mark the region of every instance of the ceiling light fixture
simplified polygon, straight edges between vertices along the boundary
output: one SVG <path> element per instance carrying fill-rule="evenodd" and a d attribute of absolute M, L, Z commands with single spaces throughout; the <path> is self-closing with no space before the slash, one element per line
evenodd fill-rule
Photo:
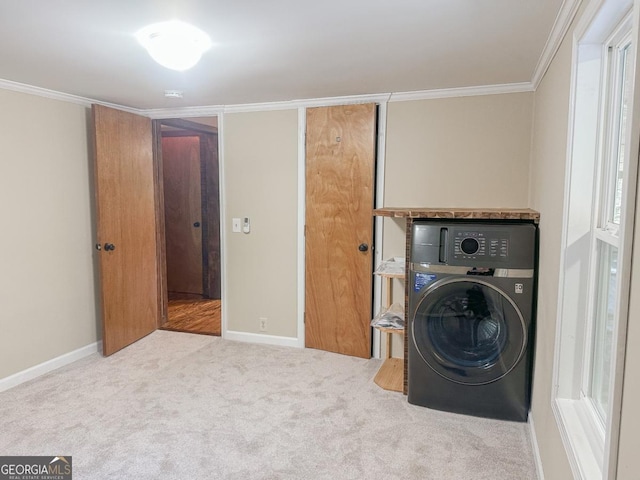
<path fill-rule="evenodd" d="M 198 63 L 203 53 L 211 47 L 211 41 L 208 35 L 192 25 L 176 20 L 153 24 L 143 28 L 136 33 L 136 37 L 140 43 L 157 63 L 167 68 L 179 71 L 190 69 Z"/>

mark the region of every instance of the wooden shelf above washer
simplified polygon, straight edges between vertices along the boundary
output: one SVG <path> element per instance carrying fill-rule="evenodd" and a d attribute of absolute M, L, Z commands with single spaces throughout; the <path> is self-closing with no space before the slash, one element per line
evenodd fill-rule
<path fill-rule="evenodd" d="M 534 210 L 530 209 L 496 208 L 433 208 L 413 207 L 401 208 L 389 207 L 379 208 L 374 210 L 374 216 L 402 218 L 441 219 L 510 220 L 516 220 L 531 221 L 535 223 L 539 223 L 540 213 Z"/>

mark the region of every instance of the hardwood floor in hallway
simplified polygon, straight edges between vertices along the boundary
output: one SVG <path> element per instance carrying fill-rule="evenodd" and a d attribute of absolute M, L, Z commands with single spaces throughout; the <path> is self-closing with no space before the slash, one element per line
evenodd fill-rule
<path fill-rule="evenodd" d="M 168 303 L 168 320 L 160 329 L 165 330 L 219 336 L 221 335 L 221 300 L 215 300 L 196 298 L 190 299 L 170 299 Z"/>

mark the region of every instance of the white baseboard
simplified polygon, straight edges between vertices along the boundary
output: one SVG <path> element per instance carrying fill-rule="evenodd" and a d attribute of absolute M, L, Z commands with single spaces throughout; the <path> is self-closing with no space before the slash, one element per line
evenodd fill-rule
<path fill-rule="evenodd" d="M 251 343 L 301 348 L 305 346 L 300 343 L 299 339 L 295 337 L 287 337 L 243 332 L 235 331 L 226 331 L 223 335 L 223 339 L 242 342 Z"/>
<path fill-rule="evenodd" d="M 31 380 L 64 366 L 72 363 L 85 357 L 98 352 L 102 350 L 102 342 L 100 341 L 85 346 L 22 371 L 4 378 L 0 379 L 0 392 L 4 391 Z"/>
<path fill-rule="evenodd" d="M 544 480 L 544 473 L 539 449 L 539 445 L 537 439 L 533 418 L 530 411 L 528 418 L 528 422 L 530 434 L 530 437 L 532 445 L 535 463 L 537 476 L 538 480 Z"/>

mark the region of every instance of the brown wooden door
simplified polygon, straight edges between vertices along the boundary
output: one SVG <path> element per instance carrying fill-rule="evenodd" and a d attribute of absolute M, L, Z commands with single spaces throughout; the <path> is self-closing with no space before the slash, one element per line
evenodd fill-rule
<path fill-rule="evenodd" d="M 372 258 L 374 183 L 376 128 L 376 106 L 372 104 L 313 108 L 307 110 L 306 131 L 306 246 L 305 342 L 308 347 L 366 358 L 370 358 L 371 346 L 372 282 Z"/>
<path fill-rule="evenodd" d="M 196 136 L 171 136 L 162 138 L 162 152 L 164 196 L 167 282 L 167 291 L 203 295 L 203 248 L 202 235 L 203 229 L 201 185 L 201 176 L 200 137 Z"/>
<path fill-rule="evenodd" d="M 154 173 L 152 145 L 152 128 L 150 119 L 98 105 L 93 105 L 95 177 L 97 205 L 97 240 L 102 249 L 99 253 L 102 302 L 103 344 L 103 355 L 109 355 L 136 341 L 155 330 L 158 322 L 159 302 Z"/>

